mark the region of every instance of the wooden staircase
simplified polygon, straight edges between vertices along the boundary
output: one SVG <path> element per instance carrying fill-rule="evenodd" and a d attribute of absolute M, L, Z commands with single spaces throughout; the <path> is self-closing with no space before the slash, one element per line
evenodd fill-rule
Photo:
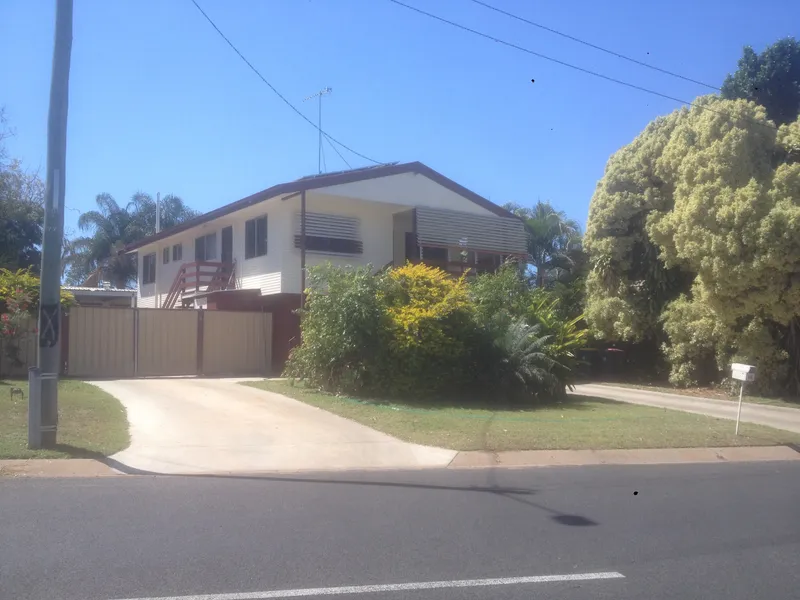
<path fill-rule="evenodd" d="M 235 263 L 228 263 L 208 261 L 198 261 L 182 265 L 163 303 L 162 308 L 174 308 L 180 299 L 182 307 L 187 307 L 198 294 L 215 291 L 227 290 L 236 288 L 235 271 Z"/>

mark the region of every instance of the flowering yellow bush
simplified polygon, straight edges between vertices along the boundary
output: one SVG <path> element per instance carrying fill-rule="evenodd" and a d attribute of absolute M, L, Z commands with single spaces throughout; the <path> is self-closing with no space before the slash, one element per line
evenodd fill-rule
<path fill-rule="evenodd" d="M 433 391 L 456 370 L 463 369 L 464 358 L 467 353 L 471 334 L 474 330 L 471 317 L 473 309 L 464 277 L 456 279 L 438 268 L 420 264 L 416 265 L 407 264 L 388 273 L 381 293 L 388 319 L 390 331 L 390 362 L 395 390 L 402 392 L 411 389 Z"/>
<path fill-rule="evenodd" d="M 448 318 L 468 313 L 471 309 L 464 276 L 458 279 L 454 279 L 440 269 L 421 264 L 413 265 L 409 264 L 389 272 L 387 290 L 383 292 L 389 317 L 396 330 L 396 341 L 399 345 L 409 347 L 432 343 L 449 344 L 453 341 L 449 339 L 443 326 Z"/>

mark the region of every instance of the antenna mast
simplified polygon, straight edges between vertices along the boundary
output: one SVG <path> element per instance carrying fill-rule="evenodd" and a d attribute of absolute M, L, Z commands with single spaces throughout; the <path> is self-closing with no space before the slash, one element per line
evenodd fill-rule
<path fill-rule="evenodd" d="M 318 173 L 322 174 L 322 155 L 323 135 L 321 127 L 322 113 L 322 96 L 332 93 L 332 88 L 326 87 L 318 92 L 304 99 L 304 102 L 318 97 Z"/>

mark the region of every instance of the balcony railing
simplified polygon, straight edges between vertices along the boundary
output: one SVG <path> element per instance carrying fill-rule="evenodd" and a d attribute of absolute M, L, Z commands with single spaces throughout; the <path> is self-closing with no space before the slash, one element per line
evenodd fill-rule
<path fill-rule="evenodd" d="M 184 263 L 175 278 L 162 306 L 164 308 L 174 308 L 179 299 L 183 300 L 185 295 L 192 295 L 201 292 L 210 292 L 236 288 L 235 275 L 235 263 L 231 263 L 208 261 L 198 261 L 190 263 Z"/>

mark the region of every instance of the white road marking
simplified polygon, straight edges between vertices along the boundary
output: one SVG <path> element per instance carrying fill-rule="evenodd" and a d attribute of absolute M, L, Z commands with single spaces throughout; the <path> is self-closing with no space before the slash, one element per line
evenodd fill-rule
<path fill-rule="evenodd" d="M 625 578 L 620 572 L 598 572 L 596 573 L 586 573 L 486 579 L 440 581 L 393 584 L 371 585 L 279 590 L 257 592 L 231 593 L 141 598 L 133 598 L 124 600 L 260 600 L 305 597 L 373 593 L 454 588 L 460 588 L 556 582 L 584 581 Z"/>

